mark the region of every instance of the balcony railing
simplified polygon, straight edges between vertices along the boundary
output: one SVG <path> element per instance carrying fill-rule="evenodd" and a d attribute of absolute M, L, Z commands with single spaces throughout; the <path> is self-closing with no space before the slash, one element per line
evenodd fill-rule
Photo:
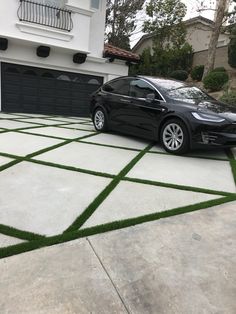
<path fill-rule="evenodd" d="M 52 6 L 46 5 L 28 0 L 20 0 L 20 6 L 18 10 L 18 17 L 20 21 L 23 21 L 42 25 L 70 32 L 73 28 L 73 23 L 71 15 L 72 13 L 71 11 L 64 9 L 57 8 Z"/>

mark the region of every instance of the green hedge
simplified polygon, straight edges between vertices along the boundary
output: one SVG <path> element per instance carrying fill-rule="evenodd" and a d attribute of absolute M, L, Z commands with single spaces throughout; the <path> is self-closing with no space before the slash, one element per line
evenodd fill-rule
<path fill-rule="evenodd" d="M 197 65 L 199 66 L 196 66 L 192 69 L 191 74 L 191 78 L 196 81 L 201 81 L 204 73 L 204 65 Z"/>
<path fill-rule="evenodd" d="M 186 81 L 188 77 L 188 72 L 183 70 L 175 70 L 177 71 L 173 71 L 170 75 L 171 78 L 182 81 Z"/>
<path fill-rule="evenodd" d="M 224 85 L 229 81 L 229 77 L 227 73 L 225 72 L 210 72 L 204 79 L 203 81 L 204 85 L 205 88 L 211 91 L 217 91 L 221 90 Z"/>

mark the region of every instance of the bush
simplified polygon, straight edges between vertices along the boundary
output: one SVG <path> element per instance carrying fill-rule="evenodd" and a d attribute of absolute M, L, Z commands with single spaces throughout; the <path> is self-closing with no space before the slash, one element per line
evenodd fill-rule
<path fill-rule="evenodd" d="M 220 99 L 221 101 L 230 105 L 232 105 L 236 106 L 236 91 L 231 91 L 233 92 L 228 92 L 223 95 Z"/>
<path fill-rule="evenodd" d="M 204 85 L 205 88 L 211 91 L 217 91 L 221 90 L 224 85 L 229 81 L 229 77 L 227 73 L 225 72 L 210 72 L 204 79 L 203 81 Z"/>
<path fill-rule="evenodd" d="M 198 65 L 200 66 L 196 66 L 192 69 L 191 74 L 192 79 L 196 81 L 201 81 L 204 73 L 204 65 Z"/>
<path fill-rule="evenodd" d="M 228 63 L 231 67 L 236 68 L 236 26 L 234 27 L 233 28 L 231 32 L 231 38 L 230 42 L 228 46 Z"/>
<path fill-rule="evenodd" d="M 182 81 L 186 81 L 188 77 L 188 75 L 187 71 L 181 70 L 175 70 L 177 71 L 173 71 L 170 75 L 171 78 Z"/>
<path fill-rule="evenodd" d="M 225 68 L 223 67 L 218 67 L 214 69 L 210 72 L 214 72 L 212 73 L 217 72 L 227 72 Z"/>

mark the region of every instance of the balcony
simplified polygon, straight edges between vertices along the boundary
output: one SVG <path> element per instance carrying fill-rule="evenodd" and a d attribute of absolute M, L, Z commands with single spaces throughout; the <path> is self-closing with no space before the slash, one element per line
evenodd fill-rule
<path fill-rule="evenodd" d="M 71 15 L 72 11 L 51 6 L 40 3 L 35 2 L 28 0 L 20 0 L 20 6 L 17 13 L 20 21 L 32 23 L 41 25 L 69 32 L 73 29 L 73 23 Z"/>

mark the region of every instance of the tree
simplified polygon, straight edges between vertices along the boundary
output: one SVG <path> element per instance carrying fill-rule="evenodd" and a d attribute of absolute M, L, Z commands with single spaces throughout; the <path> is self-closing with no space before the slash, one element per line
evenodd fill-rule
<path fill-rule="evenodd" d="M 179 0 L 150 0 L 146 7 L 146 12 L 148 19 L 144 22 L 143 27 L 144 32 L 152 34 L 153 42 L 152 50 L 150 49 L 145 50 L 141 56 L 141 61 L 139 65 L 131 67 L 131 73 L 153 75 L 169 76 L 174 70 L 182 70 L 189 71 L 192 64 L 193 51 L 191 46 L 186 41 L 186 30 L 182 21 L 186 13 L 186 6 Z"/>
<path fill-rule="evenodd" d="M 131 34 L 135 31 L 136 27 L 136 16 L 138 12 L 142 9 L 145 0 L 107 0 L 106 23 L 106 36 L 108 43 L 121 48 L 125 49 L 130 50 L 130 38 Z"/>
<path fill-rule="evenodd" d="M 154 49 L 167 49 L 171 47 L 181 47 L 185 43 L 186 31 L 185 27 L 183 23 L 183 19 L 186 15 L 187 9 L 186 5 L 179 0 L 150 0 L 146 7 L 146 13 L 148 17 L 148 20 L 144 22 L 143 27 L 144 32 L 152 34 L 153 36 Z"/>
<path fill-rule="evenodd" d="M 210 40 L 208 51 L 207 60 L 204 71 L 203 78 L 203 79 L 213 70 L 215 62 L 217 46 L 220 33 L 221 33 L 222 25 L 224 21 L 225 16 L 229 13 L 227 11 L 228 7 L 228 4 L 229 0 L 219 0 L 219 1 L 215 17 L 215 22 L 213 28 L 213 29 Z"/>

